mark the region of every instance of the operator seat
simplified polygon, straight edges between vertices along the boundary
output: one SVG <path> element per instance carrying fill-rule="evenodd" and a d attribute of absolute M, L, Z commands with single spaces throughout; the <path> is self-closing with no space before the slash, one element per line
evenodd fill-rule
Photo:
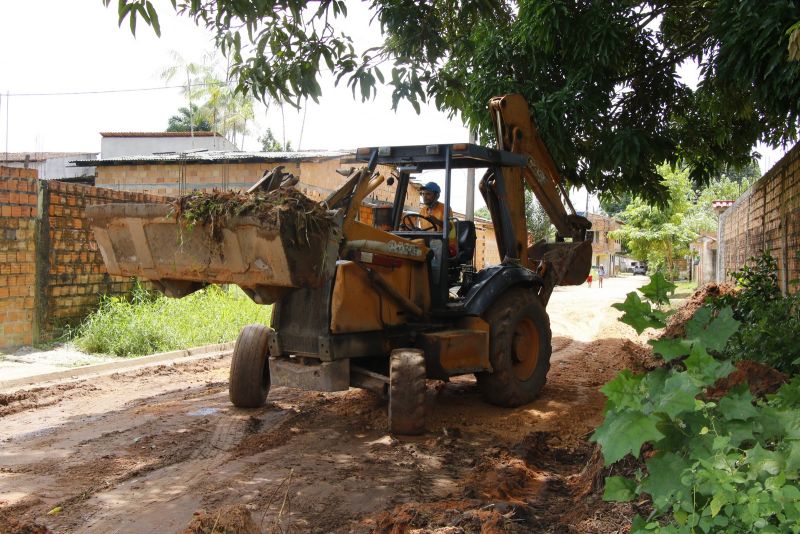
<path fill-rule="evenodd" d="M 474 221 L 453 220 L 456 235 L 457 247 L 457 252 L 454 258 L 450 259 L 451 264 L 462 265 L 469 263 L 473 258 L 476 245 L 476 231 Z"/>

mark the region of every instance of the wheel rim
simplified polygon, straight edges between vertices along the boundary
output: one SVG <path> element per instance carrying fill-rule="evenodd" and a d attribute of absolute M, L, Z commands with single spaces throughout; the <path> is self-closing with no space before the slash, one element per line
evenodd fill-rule
<path fill-rule="evenodd" d="M 520 380 L 528 380 L 533 374 L 538 362 L 539 352 L 539 332 L 534 322 L 530 318 L 526 318 L 519 321 L 514 329 L 512 345 L 512 366 L 515 376 Z"/>

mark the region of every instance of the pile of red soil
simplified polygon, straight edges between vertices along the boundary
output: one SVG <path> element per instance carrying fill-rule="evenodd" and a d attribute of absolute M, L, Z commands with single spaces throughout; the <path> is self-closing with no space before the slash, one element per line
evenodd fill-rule
<path fill-rule="evenodd" d="M 716 400 L 720 399 L 736 386 L 747 383 L 752 395 L 757 398 L 761 398 L 778 390 L 780 386 L 788 381 L 789 376 L 766 365 L 750 360 L 743 360 L 735 363 L 736 370 L 728 376 L 717 381 L 712 388 L 707 389 L 706 396 L 707 400 Z"/>
<path fill-rule="evenodd" d="M 52 534 L 52 531 L 45 526 L 35 523 L 21 521 L 21 522 L 11 518 L 5 519 L 0 515 L 0 532 L 3 534 Z"/>
<path fill-rule="evenodd" d="M 223 507 L 217 510 L 208 512 L 202 511 L 195 512 L 195 516 L 183 532 L 185 534 L 260 534 L 261 530 L 252 519 L 250 512 L 243 504 Z"/>
<path fill-rule="evenodd" d="M 677 338 L 685 336 L 685 326 L 687 322 L 691 320 L 697 310 L 704 306 L 708 300 L 736 292 L 735 285 L 725 283 L 719 284 L 713 283 L 709 283 L 697 289 L 692 295 L 668 320 L 667 325 L 662 337 L 667 338 Z"/>

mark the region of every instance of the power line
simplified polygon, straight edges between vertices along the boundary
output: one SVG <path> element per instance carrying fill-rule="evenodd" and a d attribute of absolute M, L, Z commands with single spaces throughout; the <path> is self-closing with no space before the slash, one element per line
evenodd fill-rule
<path fill-rule="evenodd" d="M 43 92 L 21 93 L 6 93 L 6 97 L 56 96 L 68 96 L 81 95 L 104 94 L 154 91 L 183 88 L 188 87 L 185 85 L 173 85 L 168 86 L 141 88 L 113 89 L 105 90 L 78 91 L 60 92 Z M 233 84 L 234 81 L 226 82 L 193 83 L 188 85 L 189 88 L 194 87 L 229 85 Z"/>

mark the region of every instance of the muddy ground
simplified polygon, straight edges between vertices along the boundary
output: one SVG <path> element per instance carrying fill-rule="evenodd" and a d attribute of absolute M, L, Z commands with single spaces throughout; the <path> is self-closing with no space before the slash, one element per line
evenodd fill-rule
<path fill-rule="evenodd" d="M 228 358 L 127 372 L 94 379 L 0 395 L 0 532 L 229 532 L 508 532 L 599 533 L 626 532 L 633 510 L 630 505 L 606 504 L 599 499 L 597 451 L 586 438 L 601 421 L 604 398 L 597 389 L 623 367 L 636 365 L 644 352 L 633 330 L 616 321 L 619 313 L 608 306 L 647 280 L 643 276 L 607 280 L 604 288 L 559 288 L 549 306 L 554 336 L 552 366 L 546 387 L 537 402 L 513 410 L 483 404 L 473 378 L 429 383 L 427 434 L 413 438 L 393 438 L 386 433 L 386 404 L 377 396 L 362 390 L 323 394 L 283 388 L 272 389 L 268 405 L 255 411 L 232 408 L 227 399 Z"/>

